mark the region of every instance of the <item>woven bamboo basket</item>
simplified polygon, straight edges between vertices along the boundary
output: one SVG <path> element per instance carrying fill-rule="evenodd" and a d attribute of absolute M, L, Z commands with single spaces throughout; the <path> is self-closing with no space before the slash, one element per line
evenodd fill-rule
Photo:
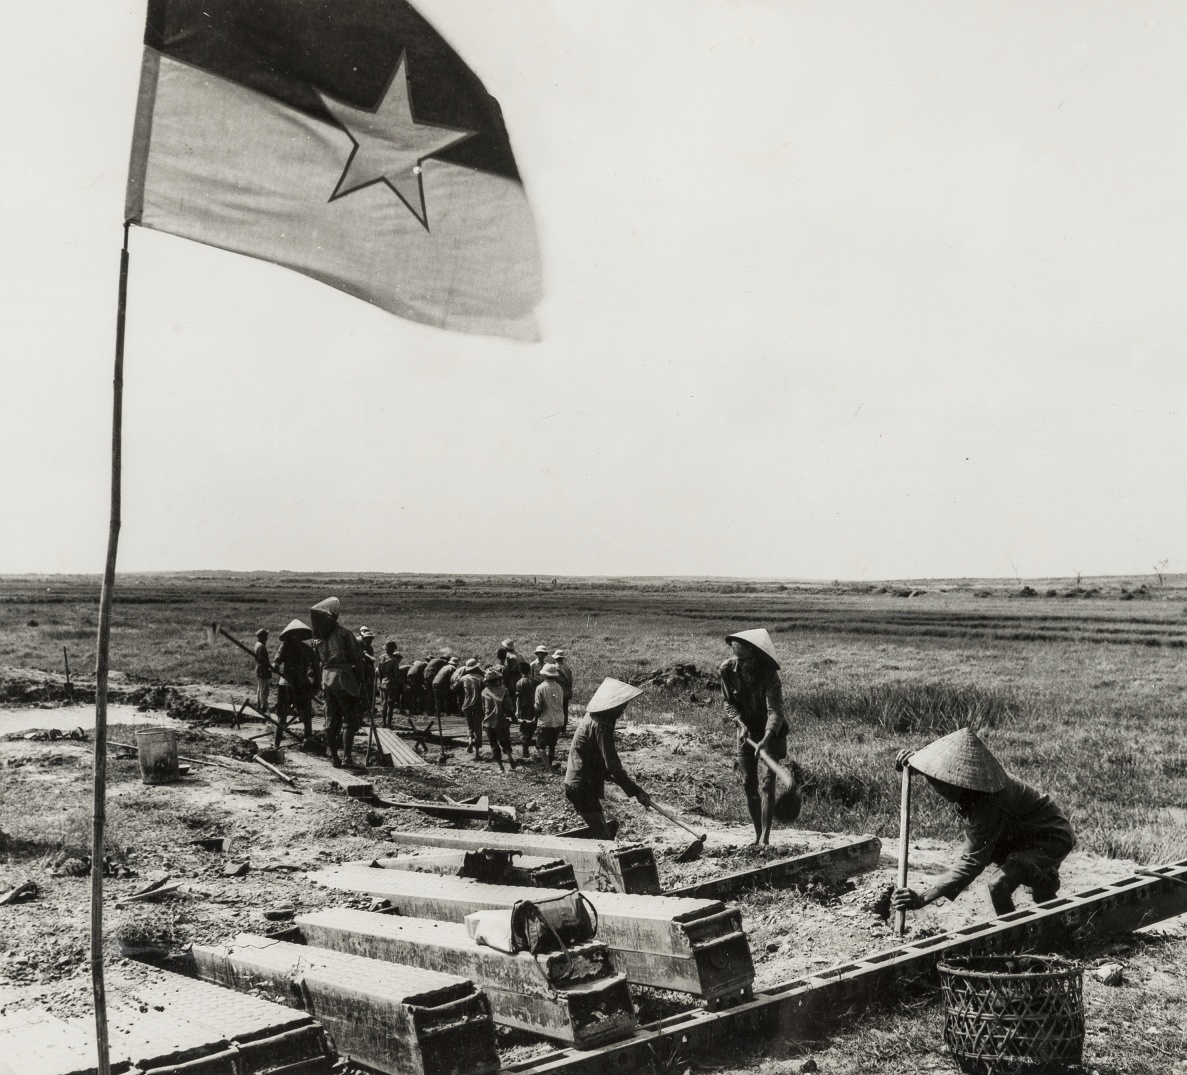
<path fill-rule="evenodd" d="M 945 1006 L 944 1039 L 960 1069 L 970 1075 L 1060 1075 L 1081 1070 L 1084 1033 L 1082 967 L 1054 956 L 1018 955 L 1002 956 L 957 957 L 938 963 Z"/>

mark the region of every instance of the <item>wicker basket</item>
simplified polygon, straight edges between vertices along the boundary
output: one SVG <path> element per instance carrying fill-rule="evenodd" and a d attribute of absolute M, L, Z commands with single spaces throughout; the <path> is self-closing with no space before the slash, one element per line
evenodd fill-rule
<path fill-rule="evenodd" d="M 972 1075 L 1054 1075 L 1081 1070 L 1084 1029 L 1081 966 L 1053 956 L 1019 955 L 953 958 L 939 963 L 945 1010 L 944 1039 L 961 1070 Z"/>

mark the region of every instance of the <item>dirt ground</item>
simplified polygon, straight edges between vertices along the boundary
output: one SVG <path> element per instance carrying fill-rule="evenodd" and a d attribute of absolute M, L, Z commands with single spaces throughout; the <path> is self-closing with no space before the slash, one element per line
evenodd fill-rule
<path fill-rule="evenodd" d="M 302 911 L 324 906 L 365 902 L 311 885 L 304 871 L 385 852 L 387 831 L 442 826 L 411 811 L 379 810 L 349 798 L 331 783 L 340 775 L 325 759 L 288 749 L 283 766 L 300 784 L 300 795 L 245 759 L 251 751 L 243 737 L 260 729 L 248 724 L 241 732 L 181 727 L 181 754 L 222 757 L 241 771 L 198 766 L 177 785 L 145 787 L 134 758 L 113 749 L 109 762 L 109 845 L 112 861 L 135 875 L 107 881 L 107 948 L 112 961 L 268 929 L 264 911 L 286 900 Z M 90 741 L 25 739 L 32 727 L 89 728 L 94 716 L 86 709 L 9 710 L 0 710 L 0 831 L 0 892 L 28 878 L 41 889 L 36 901 L 0 908 L 0 1012 L 32 1005 L 47 1006 L 61 1015 L 88 1012 L 87 877 L 59 875 L 70 858 L 86 855 L 91 777 Z M 700 815 L 705 795 L 735 779 L 728 760 L 706 749 L 695 728 L 628 723 L 620 731 L 625 765 L 655 797 L 676 807 L 710 836 L 702 859 L 682 866 L 674 857 L 689 841 L 685 834 L 611 790 L 608 810 L 622 821 L 620 839 L 644 841 L 656 848 L 662 883 L 670 888 L 761 860 L 828 846 L 852 837 L 797 829 L 779 830 L 771 850 L 750 848 L 751 833 Z M 1086 976 L 1090 1070 L 1108 1073 L 1187 1070 L 1186 942 L 1178 920 L 1085 956 L 1091 965 L 1110 960 L 1126 965 L 1126 985 L 1111 989 Z M 895 943 L 889 926 L 871 910 L 875 895 L 893 876 L 893 847 L 884 847 L 880 869 L 838 886 L 754 892 L 740 899 L 761 989 Z M 771 1043 L 747 1058 L 689 1061 L 688 1068 L 723 1071 L 758 1066 L 764 1072 L 798 1071 L 808 1052 L 821 1071 L 954 1070 L 942 1047 L 938 1004 L 923 996 L 822 1043 Z M 561 774 L 534 760 L 507 774 L 455 748 L 446 763 L 396 771 L 374 768 L 365 775 L 382 798 L 489 795 L 493 803 L 516 806 L 528 831 L 557 832 L 578 822 L 561 795 Z M 911 917 L 912 931 L 938 932 L 992 916 L 984 885 Z M 1133 863 L 1073 853 L 1063 871 L 1066 892 L 1132 873 Z M 956 848 L 941 840 L 917 840 L 912 847 L 913 877 L 921 881 L 951 860 Z M 189 890 L 158 904 L 119 905 L 119 901 L 164 874 L 187 883 Z M 642 1021 L 687 1008 L 687 997 L 635 988 Z M 131 741 L 131 721 L 159 724 L 157 715 L 124 708 L 113 711 L 112 740 Z M 502 1035 L 505 1059 L 521 1059 L 545 1048 L 519 1035 Z M 203 851 L 195 841 L 224 835 L 232 840 L 229 853 Z M 226 876 L 229 863 L 248 865 L 244 876 Z"/>

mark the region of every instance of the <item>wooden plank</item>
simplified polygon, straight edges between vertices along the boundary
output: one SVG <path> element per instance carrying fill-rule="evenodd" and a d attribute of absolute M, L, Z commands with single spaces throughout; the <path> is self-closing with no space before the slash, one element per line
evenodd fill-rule
<path fill-rule="evenodd" d="M 376 728 L 376 734 L 382 753 L 388 756 L 393 767 L 404 767 L 423 766 L 427 764 L 425 758 L 414 749 L 401 740 L 395 732 L 389 729 Z"/>

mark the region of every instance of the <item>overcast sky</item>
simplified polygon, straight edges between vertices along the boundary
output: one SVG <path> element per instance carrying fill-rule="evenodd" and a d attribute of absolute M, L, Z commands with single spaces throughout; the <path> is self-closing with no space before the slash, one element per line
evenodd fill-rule
<path fill-rule="evenodd" d="M 861 578 L 1147 572 L 1160 561 L 1187 569 L 1184 419 L 1187 389 L 1187 10 L 1175 3 L 983 3 L 421 0 L 418 5 L 500 100 L 540 231 L 546 275 L 539 345 L 460 336 L 408 323 L 290 271 L 162 234 L 133 228 L 126 381 L 122 570 L 193 568 L 729 575 Z M 144 18 L 143 4 L 10 2 L 0 57 L 0 226 L 0 363 L 0 571 L 101 571 L 106 541 L 111 366 L 120 229 Z"/>

